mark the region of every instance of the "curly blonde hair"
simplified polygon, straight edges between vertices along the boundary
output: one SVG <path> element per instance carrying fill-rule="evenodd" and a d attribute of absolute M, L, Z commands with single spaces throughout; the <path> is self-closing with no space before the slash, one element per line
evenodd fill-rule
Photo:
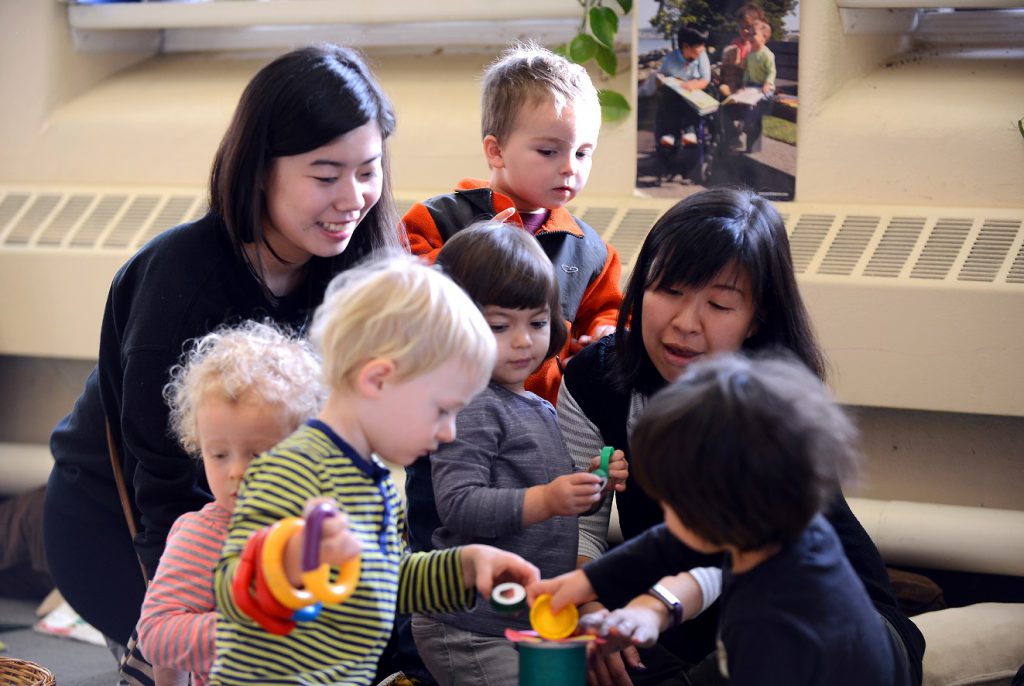
<path fill-rule="evenodd" d="M 272 322 L 246 321 L 236 327 L 223 327 L 195 340 L 182 361 L 171 369 L 169 383 L 163 388 L 163 395 L 170 409 L 170 430 L 187 453 L 198 457 L 200 453 L 197 426 L 197 409 L 204 399 L 215 393 L 231 403 L 255 398 L 264 403 L 279 406 L 293 429 L 319 410 L 327 394 L 321 380 L 321 365 L 319 357 L 309 341 Z"/>

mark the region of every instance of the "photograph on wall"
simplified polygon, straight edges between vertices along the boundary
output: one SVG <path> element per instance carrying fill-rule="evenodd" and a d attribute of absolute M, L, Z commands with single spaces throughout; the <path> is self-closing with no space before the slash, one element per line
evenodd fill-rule
<path fill-rule="evenodd" d="M 799 23 L 798 0 L 642 0 L 636 5 L 639 19 L 637 193 L 652 197 L 683 197 L 712 186 L 747 186 L 778 202 L 793 200 L 796 170 Z"/>

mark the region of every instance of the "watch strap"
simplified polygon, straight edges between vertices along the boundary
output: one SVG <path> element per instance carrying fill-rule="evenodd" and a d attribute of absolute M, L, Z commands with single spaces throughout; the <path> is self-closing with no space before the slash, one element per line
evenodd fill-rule
<path fill-rule="evenodd" d="M 672 628 L 682 623 L 683 619 L 683 607 L 681 601 L 670 591 L 664 586 L 657 582 L 646 592 L 657 599 L 664 604 L 669 611 L 670 624 L 668 628 Z"/>

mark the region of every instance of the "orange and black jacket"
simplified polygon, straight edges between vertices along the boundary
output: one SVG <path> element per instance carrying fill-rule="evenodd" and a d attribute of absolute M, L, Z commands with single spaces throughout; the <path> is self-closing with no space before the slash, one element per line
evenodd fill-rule
<path fill-rule="evenodd" d="M 604 325 L 615 326 L 622 297 L 619 285 L 621 266 L 617 252 L 601 238 L 595 230 L 563 208 L 556 208 L 534 235 L 554 265 L 560 288 L 562 310 L 569 332 L 569 340 L 593 333 L 596 327 Z M 459 231 L 477 221 L 489 219 L 499 212 L 514 205 L 511 199 L 490 189 L 485 181 L 464 178 L 453 193 L 436 196 L 413 206 L 403 219 L 412 252 L 433 261 L 445 241 Z M 526 388 L 552 403 L 556 402 L 561 376 L 561 363 L 569 356 L 568 341 L 559 355 L 543 364 L 527 379 Z M 509 221 L 521 224 L 518 214 Z"/>

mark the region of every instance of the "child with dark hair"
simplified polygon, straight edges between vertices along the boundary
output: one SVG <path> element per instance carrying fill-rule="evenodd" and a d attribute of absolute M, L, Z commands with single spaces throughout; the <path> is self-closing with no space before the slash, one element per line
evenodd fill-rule
<path fill-rule="evenodd" d="M 452 236 L 439 251 L 436 262 L 479 306 L 497 342 L 498 353 L 488 386 L 462 410 L 456 421 L 456 439 L 431 453 L 429 466 L 422 461 L 408 468 L 412 473 L 407 483 L 410 520 L 419 526 L 421 538 L 426 533 L 431 539 L 418 543 L 429 549 L 484 543 L 515 553 L 536 565 L 544 577 L 571 571 L 576 566 L 577 514 L 591 509 L 601 498 L 602 486 L 598 476 L 575 468 L 559 432 L 553 405 L 525 388 L 525 381 L 545 361 L 562 349 L 567 333 L 559 309 L 559 282 L 541 245 L 527 231 L 494 221 L 479 223 Z M 482 602 L 467 612 L 412 616 L 412 635 L 426 665 L 440 684 L 515 684 L 519 675 L 516 646 L 503 637 L 508 626 L 522 629 L 530 628 L 526 617 L 511 618 Z M 607 490 L 626 479 L 625 463 L 621 452 L 615 454 Z M 440 516 L 437 530 L 422 532 L 423 523 Z"/>
<path fill-rule="evenodd" d="M 845 555 L 834 529 L 821 514 L 840 490 L 840 483 L 854 473 L 859 459 L 855 429 L 822 383 L 799 361 L 782 358 L 749 359 L 733 353 L 693 364 L 681 378 L 655 395 L 636 425 L 631 446 L 636 457 L 633 473 L 645 492 L 663 508 L 668 530 L 689 548 L 708 554 L 723 553 L 717 660 L 719 670 L 731 685 L 776 684 L 788 686 L 907 686 L 912 682 L 907 664 Z M 653 645 L 661 631 L 681 623 L 712 601 L 699 575 L 684 573 L 666 578 L 622 609 L 585 616 L 580 625 L 609 641 L 608 646 Z"/>
<path fill-rule="evenodd" d="M 576 465 L 587 465 L 601 445 L 627 446 L 635 425 L 652 395 L 682 375 L 691 364 L 708 356 L 737 351 L 781 350 L 794 356 L 814 375 L 824 380 L 826 365 L 798 286 L 784 221 L 770 202 L 752 191 L 718 188 L 691 195 L 668 210 L 655 224 L 642 245 L 626 290 L 616 333 L 579 353 L 567 366 L 559 400 L 559 425 Z M 600 600 L 606 605 L 622 604 L 665 574 L 715 563 L 716 559 L 687 549 L 663 532 L 684 562 L 634 562 L 629 574 L 605 573 L 605 559 L 634 544 L 645 545 L 651 528 L 661 531 L 662 509 L 633 482 L 623 492 L 614 494 L 625 544 L 606 556 L 610 505 L 607 501 L 596 514 L 581 517 L 579 554 L 587 563 L 574 579 L 586 583 L 581 592 L 556 593 L 567 581 L 551 581 L 556 603 Z M 920 632 L 898 607 L 880 554 L 842 496 L 837 494 L 825 515 L 837 531 L 845 552 L 879 612 L 898 631 L 919 681 L 924 644 Z M 607 655 L 598 665 L 625 679 L 627 669 L 643 663 L 648 669 L 628 674 L 636 681 L 655 684 L 662 668 L 677 674 L 680 663 L 698 663 L 715 648 L 714 611 L 665 634 L 655 648 L 641 652 L 629 647 L 621 655 Z M 667 547 L 659 540 L 657 550 Z"/>
<path fill-rule="evenodd" d="M 679 28 L 677 35 L 678 47 L 665 57 L 659 70 L 641 88 L 640 95 L 652 95 L 657 86 L 661 86 L 656 116 L 655 138 L 659 145 L 675 146 L 678 141 L 690 145 L 697 143 L 696 128 L 699 117 L 696 110 L 672 89 L 664 86 L 667 77 L 677 79 L 681 88 L 687 91 L 699 91 L 707 88 L 711 78 L 711 68 L 706 49 L 708 32 L 685 25 Z"/>

